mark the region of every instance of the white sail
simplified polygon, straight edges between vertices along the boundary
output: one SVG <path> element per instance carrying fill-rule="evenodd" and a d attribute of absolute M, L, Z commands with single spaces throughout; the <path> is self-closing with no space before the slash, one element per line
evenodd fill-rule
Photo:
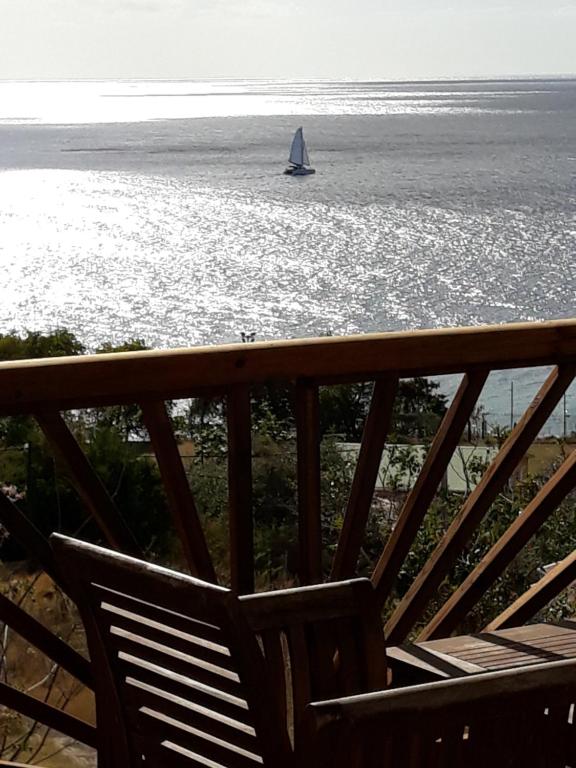
<path fill-rule="evenodd" d="M 309 165 L 310 163 L 303 135 L 302 127 L 299 127 L 296 132 L 291 147 L 289 159 L 290 163 L 296 166 L 300 166 Z"/>

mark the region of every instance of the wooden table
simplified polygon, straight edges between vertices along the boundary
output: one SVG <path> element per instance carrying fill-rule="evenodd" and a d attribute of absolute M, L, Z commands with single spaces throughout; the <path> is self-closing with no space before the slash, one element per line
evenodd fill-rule
<path fill-rule="evenodd" d="M 572 658 L 576 658 L 576 621 L 565 620 L 557 624 L 537 624 L 473 635 L 467 635 L 419 643 L 409 643 L 387 649 L 388 659 L 393 672 L 393 684 L 403 685 L 462 676 L 489 671 Z"/>

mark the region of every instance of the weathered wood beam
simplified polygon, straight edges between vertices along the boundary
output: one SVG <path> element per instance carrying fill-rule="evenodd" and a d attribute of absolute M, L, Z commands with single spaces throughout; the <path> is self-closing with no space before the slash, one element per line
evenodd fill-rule
<path fill-rule="evenodd" d="M 374 570 L 372 580 L 375 587 L 378 602 L 383 605 L 391 590 L 398 572 L 413 542 L 419 528 L 439 486 L 483 388 L 489 372 L 485 370 L 465 374 L 451 404 L 444 417 L 431 445 L 419 475 L 402 508 L 393 531 Z"/>
<path fill-rule="evenodd" d="M 576 358 L 576 321 L 566 320 L 532 324 L 525 323 L 493 326 L 360 335 L 344 338 L 328 338 L 205 347 L 179 350 L 133 352 L 0 363 L 0 415 L 47 410 L 63 410 L 104 404 L 191 396 L 202 391 L 245 383 L 257 384 L 275 380 L 292 380 L 297 377 L 326 382 L 351 378 L 357 381 L 374 379 L 388 374 L 401 377 L 455 373 L 478 368 L 500 369 L 574 362 Z"/>
<path fill-rule="evenodd" d="M 546 575 L 537 582 L 492 621 L 488 624 L 484 631 L 492 631 L 521 625 L 528 621 L 572 583 L 576 578 L 576 550 L 550 569 Z"/>
<path fill-rule="evenodd" d="M 299 380 L 296 386 L 297 468 L 299 535 L 299 576 L 301 585 L 322 582 L 322 544 L 321 521 L 320 466 L 319 392 L 317 384 Z"/>
<path fill-rule="evenodd" d="M 0 682 L 0 704 L 16 711 L 29 718 L 94 748 L 98 747 L 98 738 L 97 729 L 92 725 L 61 710 L 53 707 L 40 700 L 9 686 L 5 682 Z"/>
<path fill-rule="evenodd" d="M 544 425 L 558 402 L 574 378 L 576 368 L 571 365 L 555 368 L 550 374 L 522 418 L 512 431 L 498 454 L 449 527 L 446 533 L 387 623 L 385 630 L 388 641 L 396 644 L 403 641 L 410 630 L 423 614 L 429 600 L 481 521 L 498 494 Z"/>
<path fill-rule="evenodd" d="M 422 641 L 446 636 L 454 630 L 458 624 L 487 591 L 528 541 L 543 526 L 565 497 L 576 485 L 576 451 L 574 451 L 528 505 L 460 586 L 456 590 L 420 635 L 418 639 Z"/>
<path fill-rule="evenodd" d="M 229 521 L 231 584 L 234 591 L 240 594 L 254 592 L 254 552 L 252 498 L 252 458 L 250 389 L 245 386 L 238 386 L 231 389 L 227 399 L 228 457 Z"/>
<path fill-rule="evenodd" d="M 93 678 L 90 663 L 81 655 L 16 604 L 0 593 L 0 621 L 6 624 L 29 643 L 33 645 L 64 669 L 89 688 L 93 688 Z"/>
<path fill-rule="evenodd" d="M 124 552 L 142 557 L 142 552 L 101 480 L 94 471 L 89 461 L 59 412 L 42 412 L 33 414 L 49 443 L 67 466 L 73 484 L 84 504 L 90 512 L 111 546 Z"/>
<path fill-rule="evenodd" d="M 354 574 L 371 505 L 385 443 L 390 427 L 394 402 L 398 386 L 398 379 L 376 381 L 364 427 L 360 449 L 342 529 L 340 534 L 331 572 L 331 580 L 338 580 L 349 577 Z"/>
<path fill-rule="evenodd" d="M 145 401 L 140 404 L 144 420 L 157 460 L 175 526 L 189 567 L 193 575 L 208 581 L 216 582 L 216 576 L 193 497 L 165 405 L 164 401 Z"/>

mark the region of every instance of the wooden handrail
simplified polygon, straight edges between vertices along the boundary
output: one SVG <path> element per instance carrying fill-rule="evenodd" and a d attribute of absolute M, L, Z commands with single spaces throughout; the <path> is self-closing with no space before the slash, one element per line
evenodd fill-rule
<path fill-rule="evenodd" d="M 145 398 L 173 398 L 225 389 L 236 384 L 307 378 L 319 383 L 352 380 L 369 380 L 387 374 L 403 377 L 455 373 L 478 368 L 504 369 L 576 362 L 576 320 L 564 320 L 532 324 L 525 323 L 465 328 L 427 330 L 344 337 L 227 345 L 174 350 L 163 350 L 4 362 L 0 364 L 0 416 L 39 410 L 57 410 L 140 401 Z"/>

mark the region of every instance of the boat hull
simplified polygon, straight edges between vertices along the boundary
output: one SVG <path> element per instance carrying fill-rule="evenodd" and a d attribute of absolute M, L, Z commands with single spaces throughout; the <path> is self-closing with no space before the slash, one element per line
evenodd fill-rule
<path fill-rule="evenodd" d="M 302 176 L 315 174 L 315 169 L 306 167 L 287 167 L 284 172 L 285 175 L 298 176 Z"/>

